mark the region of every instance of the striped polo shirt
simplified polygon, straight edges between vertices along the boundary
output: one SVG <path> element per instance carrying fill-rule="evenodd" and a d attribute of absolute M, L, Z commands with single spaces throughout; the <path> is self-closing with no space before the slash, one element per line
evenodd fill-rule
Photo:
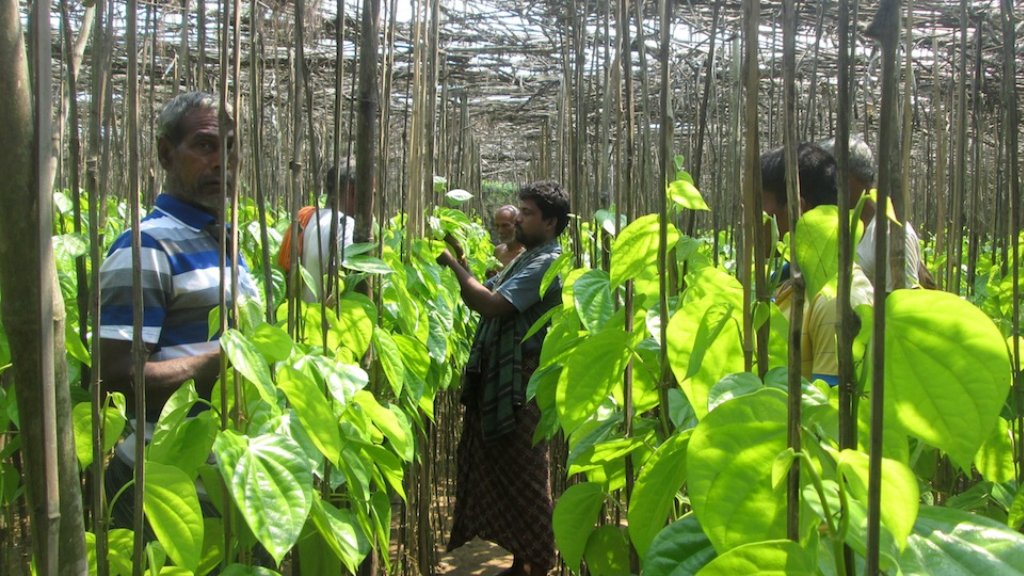
<path fill-rule="evenodd" d="M 165 360 L 217 351 L 219 344 L 209 339 L 208 320 L 209 312 L 218 305 L 220 288 L 219 241 L 207 228 L 215 223 L 214 216 L 167 194 L 161 194 L 156 200 L 154 208 L 141 222 L 141 280 L 143 291 L 143 341 L 155 347 L 150 360 Z M 101 338 L 131 341 L 133 332 L 132 281 L 132 248 L 130 231 L 125 231 L 113 243 L 100 270 L 101 298 Z M 259 291 L 245 264 L 240 258 L 239 289 L 242 294 L 258 299 Z M 227 301 L 231 306 L 229 253 L 226 263 Z"/>

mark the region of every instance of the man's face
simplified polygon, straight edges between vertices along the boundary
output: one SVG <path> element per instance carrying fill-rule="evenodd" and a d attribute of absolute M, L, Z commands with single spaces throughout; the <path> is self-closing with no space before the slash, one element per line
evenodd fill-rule
<path fill-rule="evenodd" d="M 166 138 L 162 138 L 158 144 L 161 164 L 167 174 L 166 191 L 174 197 L 212 212 L 219 213 L 221 208 L 221 141 L 217 111 L 210 109 L 195 109 L 183 118 L 183 136 L 180 142 L 173 144 Z M 228 142 L 227 175 L 229 187 L 233 179 L 238 160 L 233 146 L 234 131 L 227 133 Z"/>
<path fill-rule="evenodd" d="M 558 221 L 554 218 L 545 219 L 541 211 L 532 199 L 523 199 L 520 204 L 520 210 L 515 222 L 515 238 L 528 249 L 542 244 L 555 237 L 555 227 Z"/>
<path fill-rule="evenodd" d="M 776 218 L 778 230 L 780 237 L 789 231 L 789 226 L 788 213 L 785 204 L 779 205 L 774 194 L 769 192 L 762 192 L 762 208 L 765 213 Z"/>
<path fill-rule="evenodd" d="M 516 235 L 515 218 L 511 212 L 507 210 L 500 210 L 494 214 L 494 227 L 496 231 L 499 242 L 506 244 L 514 240 Z"/>

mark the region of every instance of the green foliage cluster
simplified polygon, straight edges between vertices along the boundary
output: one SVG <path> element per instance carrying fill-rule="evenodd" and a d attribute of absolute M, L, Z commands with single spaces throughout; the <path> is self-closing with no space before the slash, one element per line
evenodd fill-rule
<path fill-rule="evenodd" d="M 803 383 L 800 453 L 787 448 L 786 346 L 789 324 L 774 304 L 753 316 L 771 327 L 766 378 L 744 371 L 742 328 L 743 291 L 738 281 L 721 267 L 713 267 L 705 246 L 667 224 L 668 278 L 681 278 L 678 296 L 669 300 L 667 342 L 660 342 L 657 254 L 662 223 L 656 214 L 630 222 L 610 244 L 607 270 L 583 268 L 567 271 L 561 308 L 554 312 L 540 367 L 529 385 L 544 413 L 541 435 L 565 434 L 569 444 L 568 473 L 583 478 L 564 493 L 555 509 L 556 541 L 570 570 L 579 571 L 584 563 L 591 574 L 630 574 L 630 548 L 636 551 L 644 574 L 664 575 L 761 573 L 844 574 L 843 548 L 850 546 L 860 567 L 866 552 L 870 375 L 870 306 L 858 311 L 864 323 L 856 344 L 858 448 L 841 450 L 838 441 L 838 390 L 819 381 Z M 886 298 L 884 454 L 881 493 L 882 567 L 907 574 L 1022 573 L 1024 540 L 1018 531 L 1024 521 L 1024 491 L 1017 491 L 1010 423 L 1018 415 L 1009 399 L 1010 365 L 1004 335 L 980 308 L 947 292 L 902 289 Z M 838 214 L 832 206 L 807 212 L 797 229 L 797 259 L 808 285 L 808 298 L 821 291 L 833 294 L 838 268 L 837 245 Z M 800 539 L 786 540 L 786 476 L 795 462 L 800 464 Z M 975 486 L 961 495 L 937 480 L 937 463 L 946 460 Z M 632 367 L 632 435 L 625 435 L 623 372 Z M 659 399 L 661 348 L 678 385 L 668 388 L 668 405 Z M 685 179 L 667 187 L 671 198 L 690 190 Z M 631 318 L 621 302 L 626 289 L 633 292 Z M 620 513 L 626 528 L 607 525 Z M 672 425 L 667 430 L 658 419 L 666 411 Z M 622 494 L 628 480 L 634 484 L 628 501 Z"/>
<path fill-rule="evenodd" d="M 644 574 L 670 576 L 751 573 L 844 574 L 843 548 L 852 548 L 859 570 L 866 552 L 870 375 L 870 307 L 858 310 L 863 323 L 855 347 L 858 448 L 839 449 L 837 390 L 819 381 L 803 383 L 800 452 L 787 445 L 787 320 L 774 304 L 752 307 L 755 324 L 769 323 L 768 365 L 745 372 L 743 333 L 744 293 L 731 258 L 715 266 L 709 239 L 690 238 L 654 214 L 627 223 L 611 209 L 579 224 L 582 242 L 553 263 L 543 285 L 563 276 L 562 304 L 549 313 L 550 328 L 528 393 L 543 410 L 537 438 L 563 433 L 569 444 L 566 474 L 580 480 L 562 493 L 554 513 L 555 540 L 569 569 L 599 575 L 633 574 L 632 550 Z M 405 499 L 405 471 L 426 454 L 421 443 L 438 392 L 454 384 L 466 357 L 475 319 L 459 299 L 458 282 L 434 262 L 446 235 L 463 245 L 478 277 L 493 264 L 487 229 L 455 208 L 436 208 L 429 217 L 432 238 L 407 238 L 401 216 L 382 226 L 381 252 L 368 245 L 347 249 L 340 295 L 330 306 L 302 305 L 296 332 L 265 320 L 264 306 L 276 306 L 278 318 L 288 318 L 280 270 L 271 275 L 273 303 L 241 302 L 237 322 L 219 341 L 232 369 L 207 403 L 188 385 L 177 392 L 163 410 L 146 453 L 145 510 L 156 539 L 146 547 L 147 568 L 154 573 L 207 573 L 231 559 L 223 574 L 275 574 L 250 565 L 257 544 L 278 563 L 291 552 L 308 574 L 354 572 L 370 551 L 388 549 L 392 495 Z M 940 291 L 897 291 L 886 299 L 884 455 L 882 481 L 882 568 L 906 574 L 1024 574 L 1024 494 L 1015 483 L 1013 420 L 1019 416 L 1008 398 L 1010 366 L 1006 343 L 1011 307 L 1008 275 L 990 262 L 979 264 L 979 288 L 970 301 Z M 809 211 L 797 227 L 795 257 L 807 280 L 808 295 L 834 292 L 838 217 L 833 208 Z M 89 237 L 70 228 L 70 200 L 58 193 L 55 229 L 58 275 L 69 313 L 68 360 L 75 381 L 90 355 L 77 336 L 75 257 L 85 254 Z M 124 398 L 113 394 L 102 409 L 103 426 L 94 426 L 87 400 L 74 407 L 76 445 L 83 473 L 92 467 L 91 431 L 102 428 L 108 454 L 127 422 Z M 260 226 L 254 204 L 245 201 L 239 213 L 240 248 L 253 270 L 263 266 Z M 23 497 L 17 470 L 8 462 L 19 447 L 16 433 L 0 450 L 0 505 Z M 785 540 L 786 475 L 797 462 L 800 467 L 800 539 Z M 690 177 L 678 166 L 677 178 L 665 188 L 674 211 L 708 209 Z M 132 532 L 118 528 L 108 533 L 111 574 L 131 574 Z M 125 222 L 124 204 L 107 205 L 104 242 L 111 242 Z M 18 426 L 12 393 L 0 389 L 0 427 Z M 287 222 L 271 215 L 267 250 L 274 255 Z M 352 288 L 371 277 L 378 297 L 373 301 Z M 670 288 L 663 342 L 660 295 L 663 282 Z M 960 472 L 970 488 L 941 479 L 946 466 Z M 626 397 L 623 381 L 629 368 L 631 432 L 626 434 Z M 0 329 L 0 373 L 10 364 L 10 354 Z M 204 518 L 201 501 L 218 509 L 219 518 Z M 664 240 L 668 259 L 659 273 L 658 248 Z M 226 520 L 232 528 L 231 550 L 224 550 Z M 95 535 L 89 534 L 90 565 L 95 566 Z M 226 387 L 228 405 L 220 405 L 221 387 Z M 198 403 L 210 408 L 190 417 Z M 662 373 L 663 354 L 671 374 Z"/>

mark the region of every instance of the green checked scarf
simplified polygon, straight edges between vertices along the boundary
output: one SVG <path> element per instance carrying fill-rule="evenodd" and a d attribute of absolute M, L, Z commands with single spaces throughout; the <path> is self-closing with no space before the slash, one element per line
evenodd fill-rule
<path fill-rule="evenodd" d="M 468 405 L 478 398 L 481 416 L 484 441 L 490 441 L 514 430 L 516 410 L 524 404 L 527 383 L 522 379 L 522 341 L 530 327 L 521 313 L 481 320 L 472 345 L 466 367 L 466 375 L 461 400 Z M 546 254 L 544 249 L 534 249 L 524 253 L 498 274 L 493 285 L 494 290 L 533 260 Z"/>

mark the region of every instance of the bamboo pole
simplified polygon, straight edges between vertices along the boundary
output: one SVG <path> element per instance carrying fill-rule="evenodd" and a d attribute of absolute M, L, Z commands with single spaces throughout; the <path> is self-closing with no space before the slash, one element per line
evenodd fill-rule
<path fill-rule="evenodd" d="M 764 260 L 767 248 L 764 237 L 760 232 L 762 224 L 761 174 L 759 156 L 759 125 L 758 116 L 759 72 L 757 54 L 759 36 L 760 0 L 746 0 L 744 4 L 743 35 L 745 44 L 743 65 L 744 69 L 744 113 L 745 143 L 743 193 L 745 210 L 743 227 L 747 238 L 744 244 L 744 256 L 740 265 L 745 268 L 753 262 L 755 299 L 758 306 L 769 306 L 769 299 Z M 756 356 L 759 376 L 763 378 L 767 371 L 768 357 L 768 323 L 755 331 L 752 321 L 750 286 L 744 285 L 744 334 L 745 370 L 751 370 Z"/>
<path fill-rule="evenodd" d="M 92 79 L 87 147 L 87 166 L 85 186 L 89 205 L 89 254 L 91 270 L 90 277 L 93 288 L 89 302 L 93 334 L 101 333 L 101 324 L 99 315 L 101 296 L 99 272 L 101 261 L 100 249 L 102 245 L 100 208 L 103 204 L 104 194 L 99 182 L 100 157 L 102 153 L 101 132 L 109 76 L 103 73 L 107 45 L 103 27 L 106 3 L 102 0 L 95 3 L 95 24 L 92 34 Z M 98 427 L 100 434 L 94 434 L 92 440 L 93 466 L 90 470 L 92 519 L 91 528 L 94 533 L 98 576 L 109 576 L 108 545 L 103 457 L 103 427 Z M 100 383 L 101 359 L 98 337 L 90 342 L 92 368 L 89 379 L 92 422 L 100 422 L 105 397 Z"/>
<path fill-rule="evenodd" d="M 660 350 L 659 420 L 662 434 L 667 438 L 672 432 L 673 427 L 669 415 L 669 401 L 668 392 L 674 381 L 673 375 L 667 356 L 667 328 L 669 323 L 668 306 L 669 283 L 667 242 L 668 230 L 668 212 L 666 188 L 674 172 L 672 149 L 673 136 L 671 79 L 670 68 L 667 64 L 673 15 L 673 2 L 669 0 L 659 0 L 661 53 L 666 60 L 661 70 L 660 151 L 660 173 L 658 183 L 658 208 L 661 215 L 659 226 L 658 261 L 659 282 Z"/>
<path fill-rule="evenodd" d="M 253 178 L 252 187 L 255 194 L 259 221 L 262 264 L 261 270 L 264 284 L 264 299 L 266 303 L 266 321 L 273 325 L 276 321 L 276 309 L 274 298 L 267 212 L 266 208 L 268 203 L 265 192 L 263 166 L 263 133 L 264 107 L 259 104 L 263 99 L 263 74 L 261 74 L 261 65 L 263 61 L 263 22 L 262 13 L 256 0 L 250 0 L 249 9 L 251 24 L 249 52 L 249 88 L 252 142 L 251 146 L 252 154 Z"/>
<path fill-rule="evenodd" d="M 968 213 L 966 219 L 968 235 L 967 281 L 966 292 L 969 296 L 974 294 L 974 288 L 980 239 L 980 232 L 977 226 L 979 222 L 979 200 L 982 169 L 981 145 L 981 111 L 978 104 L 981 82 L 983 62 L 982 58 L 983 50 L 982 40 L 983 36 L 983 27 L 980 18 L 976 24 L 975 41 L 975 53 L 974 72 L 971 88 L 971 108 L 970 113 L 971 131 L 973 135 L 971 139 L 971 163 L 972 167 L 971 190 Z"/>
<path fill-rule="evenodd" d="M 830 5 L 826 2 L 819 2 L 815 38 L 813 46 L 813 52 L 812 65 L 809 84 L 807 112 L 803 128 L 803 141 L 813 141 L 816 137 L 816 132 L 818 79 L 818 68 L 820 57 L 821 41 L 824 29 L 823 25 L 825 9 Z"/>
<path fill-rule="evenodd" d="M 720 2 L 714 2 L 712 9 L 712 26 L 709 41 L 710 47 L 706 62 L 706 68 L 699 112 L 698 127 L 698 134 L 696 148 L 692 158 L 693 168 L 691 173 L 696 187 L 701 188 L 701 179 L 709 99 L 712 87 L 715 64 L 716 37 L 718 33 L 720 9 Z M 687 216 L 686 234 L 691 237 L 695 235 L 696 217 L 696 211 L 690 210 Z"/>
<path fill-rule="evenodd" d="M 953 171 L 953 193 L 952 200 L 953 214 L 950 233 L 946 274 L 947 289 L 956 294 L 961 294 L 961 267 L 963 244 L 963 202 L 965 186 L 967 128 L 966 109 L 967 105 L 966 86 L 967 33 L 968 29 L 967 10 L 968 0 L 961 0 L 960 9 L 960 54 L 958 62 L 958 77 L 956 109 L 956 148 Z"/>
<path fill-rule="evenodd" d="M 1019 262 L 1020 212 L 1019 129 L 1017 104 L 1015 51 L 1016 43 L 1016 17 L 1012 0 L 1001 0 L 1000 11 L 1003 36 L 1003 74 L 1002 101 L 1005 111 L 1004 129 L 1006 133 L 1008 174 L 1008 189 L 1010 204 L 1010 216 L 1009 239 L 1012 257 L 1012 297 L 1011 346 L 1013 354 L 1012 378 L 1017 417 L 1014 422 L 1017 439 L 1024 438 L 1024 389 L 1021 384 L 1020 335 L 1020 266 Z M 1024 442 L 1017 441 L 1016 445 L 1015 464 L 1018 485 L 1024 480 Z"/>
<path fill-rule="evenodd" d="M 884 0 L 866 32 L 881 44 L 882 56 L 882 92 L 879 146 L 880 163 L 878 193 L 878 209 L 875 215 L 875 258 L 879 265 L 875 268 L 872 353 L 872 373 L 867 544 L 866 559 L 866 574 L 879 574 L 881 477 L 885 379 L 886 269 L 881 265 L 887 258 L 888 230 L 886 208 L 889 196 L 899 196 L 898 133 L 896 118 L 898 102 L 897 57 L 901 12 L 900 0 Z"/>
<path fill-rule="evenodd" d="M 790 242 L 791 254 L 796 254 L 799 237 L 795 232 L 801 209 L 797 155 L 798 139 L 796 101 L 796 71 L 795 42 L 797 19 L 794 0 L 783 0 L 783 106 L 783 142 L 788 216 L 791 231 Z M 805 283 L 796 258 L 791 258 L 790 267 L 793 290 L 790 318 L 788 356 L 788 397 L 787 442 L 795 454 L 801 451 L 801 341 L 805 294 Z M 798 542 L 800 534 L 799 518 L 800 500 L 800 459 L 794 459 L 788 473 L 787 490 L 787 538 Z"/>

